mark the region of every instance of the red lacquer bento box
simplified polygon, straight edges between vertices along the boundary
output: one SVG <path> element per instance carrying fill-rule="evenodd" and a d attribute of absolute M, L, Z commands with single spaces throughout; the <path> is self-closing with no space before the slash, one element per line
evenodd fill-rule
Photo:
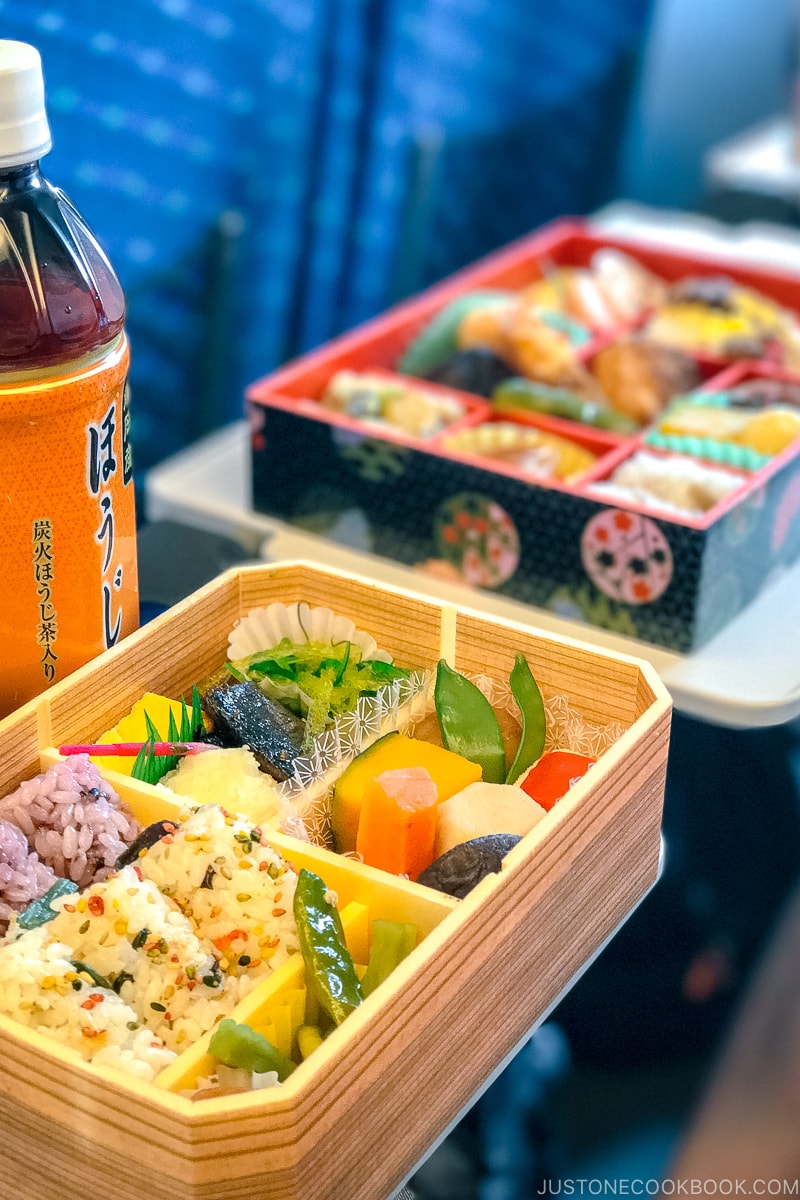
<path fill-rule="evenodd" d="M 707 642 L 800 552 L 800 364 L 800 278 L 662 250 L 641 242 L 600 237 L 579 221 L 559 221 L 487 258 L 251 385 L 246 396 L 252 435 L 253 502 L 257 510 L 337 536 L 345 513 L 359 512 L 373 553 L 684 653 Z M 570 342 L 570 365 L 561 377 L 528 368 L 527 350 L 542 330 L 520 326 L 513 363 L 492 306 L 531 295 L 534 310 L 559 303 L 558 286 L 586 278 L 619 252 L 661 290 L 633 312 L 589 313 L 585 325 L 563 312 L 548 316 L 547 337 Z M 629 364 L 608 365 L 623 344 L 661 341 L 657 369 L 647 365 L 660 405 L 642 408 L 626 399 L 608 420 L 606 381 L 626 372 Z M 371 403 L 383 386 L 419 388 L 451 414 L 434 432 L 375 421 Z M 549 476 L 540 468 L 550 451 L 537 443 L 567 437 L 579 470 Z M 334 382 L 350 372 L 372 376 L 372 395 L 357 394 L 355 403 L 326 403 Z M 450 363 L 482 353 L 481 374 L 500 372 L 480 395 Z M 765 380 L 786 385 L 778 399 L 739 395 L 743 385 Z M 443 346 L 431 348 L 431 332 L 457 353 L 444 368 L 425 372 Z M 741 432 L 745 414 L 755 420 L 753 436 Z M 677 362 L 660 363 L 664 341 Z M 576 398 L 590 421 L 575 418 Z M 453 321 L 465 304 L 457 335 Z"/>

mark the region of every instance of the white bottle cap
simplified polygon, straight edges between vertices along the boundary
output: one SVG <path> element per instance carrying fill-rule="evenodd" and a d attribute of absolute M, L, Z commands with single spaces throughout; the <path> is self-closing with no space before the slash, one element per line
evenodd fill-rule
<path fill-rule="evenodd" d="M 21 165 L 34 161 L 49 151 L 52 143 L 45 107 L 41 56 L 35 47 L 19 41 L 0 39 L 0 168 Z"/>

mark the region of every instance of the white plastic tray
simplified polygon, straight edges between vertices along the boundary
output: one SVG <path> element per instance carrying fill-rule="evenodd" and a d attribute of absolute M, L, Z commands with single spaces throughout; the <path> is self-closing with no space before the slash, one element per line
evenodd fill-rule
<path fill-rule="evenodd" d="M 490 592 L 429 577 L 358 547 L 361 530 L 357 518 L 341 527 L 338 534 L 356 543 L 351 548 L 252 511 L 250 496 L 250 466 L 247 424 L 242 421 L 222 429 L 150 471 L 146 480 L 145 503 L 148 520 L 174 520 L 190 526 L 236 537 L 252 552 L 270 561 L 300 558 L 336 566 L 448 600 L 463 603 L 495 615 L 564 634 L 642 658 L 653 664 L 671 693 L 676 708 L 691 716 L 728 727 L 751 728 L 781 724 L 800 714 L 800 562 L 774 582 L 712 641 L 695 654 L 683 656 L 656 646 L 573 621 Z"/>

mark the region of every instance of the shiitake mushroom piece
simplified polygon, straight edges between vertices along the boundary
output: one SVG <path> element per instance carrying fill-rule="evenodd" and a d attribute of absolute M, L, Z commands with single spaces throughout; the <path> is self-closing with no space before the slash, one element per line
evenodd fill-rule
<path fill-rule="evenodd" d="M 513 376 L 515 372 L 511 366 L 488 349 L 477 348 L 453 353 L 450 357 L 427 372 L 424 377 L 428 381 L 466 392 L 489 398 L 498 384 Z"/>
<path fill-rule="evenodd" d="M 457 845 L 444 853 L 418 876 L 417 882 L 456 898 L 464 898 L 486 875 L 500 872 L 503 859 L 520 840 L 520 835 L 499 833 L 486 835 Z"/>

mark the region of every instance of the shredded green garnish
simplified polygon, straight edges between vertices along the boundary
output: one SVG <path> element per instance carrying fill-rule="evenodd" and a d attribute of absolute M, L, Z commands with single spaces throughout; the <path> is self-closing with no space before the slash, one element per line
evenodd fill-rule
<path fill-rule="evenodd" d="M 315 737 L 345 712 L 354 710 L 361 695 L 374 695 L 380 687 L 396 679 L 408 677 L 409 671 L 381 660 L 362 659 L 360 646 L 349 641 L 327 644 L 313 641 L 296 643 L 285 637 L 276 647 L 226 664 L 227 670 L 240 681 L 248 680 L 256 684 L 270 698 L 278 701 L 306 720 L 305 745 L 311 745 Z"/>
<path fill-rule="evenodd" d="M 145 712 L 144 717 L 148 735 L 148 739 L 135 758 L 130 777 L 149 784 L 155 784 L 178 765 L 181 756 L 175 755 L 156 755 L 153 751 L 153 743 L 162 741 L 185 742 L 198 740 L 203 732 L 202 704 L 196 684 L 192 690 L 192 707 L 188 709 L 185 698 L 181 697 L 181 716 L 180 725 L 176 722 L 174 713 L 170 710 L 167 736 L 162 736 L 149 714 Z"/>

